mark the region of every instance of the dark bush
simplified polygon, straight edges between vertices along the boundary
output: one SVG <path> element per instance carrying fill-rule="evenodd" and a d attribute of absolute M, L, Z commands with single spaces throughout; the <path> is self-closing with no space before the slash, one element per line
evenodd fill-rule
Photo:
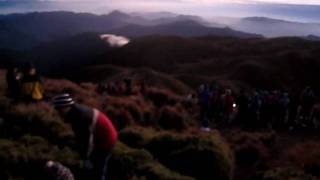
<path fill-rule="evenodd" d="M 281 168 L 277 168 L 269 170 L 263 172 L 259 172 L 255 175 L 249 179 L 252 180 L 292 180 L 296 179 L 299 180 L 316 180 L 317 178 L 311 175 L 304 173 L 304 171 L 303 170 L 291 167 L 283 167 Z"/>
<path fill-rule="evenodd" d="M 153 104 L 149 102 L 144 100 L 142 97 L 138 96 L 118 97 L 116 97 L 108 96 L 105 101 L 106 101 L 104 106 L 103 109 L 107 112 L 111 113 L 113 112 L 109 109 L 113 110 L 122 109 L 127 112 L 125 113 L 129 113 L 133 120 L 137 123 L 141 125 L 155 124 L 153 123 L 155 122 L 151 122 L 153 119 L 153 115 L 155 110 Z"/>
<path fill-rule="evenodd" d="M 110 170 L 111 176 L 112 176 L 117 179 L 127 179 L 135 174 L 137 170 L 141 165 L 151 162 L 153 158 L 151 154 L 144 150 L 133 149 L 121 143 L 118 143 L 115 147 L 112 157 L 110 161 Z"/>
<path fill-rule="evenodd" d="M 251 167 L 256 165 L 263 164 L 270 155 L 270 149 L 276 142 L 276 136 L 273 132 L 267 133 L 254 133 L 244 132 L 236 131 L 238 132 L 234 132 L 230 135 L 229 142 L 231 143 L 232 149 L 234 149 L 237 164 L 241 166 Z"/>
<path fill-rule="evenodd" d="M 171 92 L 167 90 L 163 89 L 153 88 L 149 88 L 146 95 L 148 99 L 150 99 L 157 107 L 161 107 L 165 105 L 174 105 L 179 102 L 180 98 L 178 96 Z"/>
<path fill-rule="evenodd" d="M 284 160 L 285 161 L 286 161 L 292 165 L 294 165 L 303 169 L 308 173 L 318 177 L 319 179 L 320 175 L 320 144 L 317 142 L 312 141 L 308 142 L 298 143 L 297 144 L 292 147 L 291 147 L 283 154 Z"/>
<path fill-rule="evenodd" d="M 173 172 L 166 168 L 160 164 L 155 162 L 151 163 L 149 163 L 141 167 L 138 173 L 139 174 L 143 175 L 146 179 L 159 180 L 194 180 L 194 178 L 183 176 L 175 172 Z"/>
<path fill-rule="evenodd" d="M 170 130 L 179 130 L 179 131 L 183 130 L 187 128 L 187 121 L 186 116 L 187 116 L 183 109 L 178 109 L 177 107 L 165 106 L 166 107 L 162 107 L 160 111 L 160 116 L 158 122 L 159 126 L 165 129 Z"/>
<path fill-rule="evenodd" d="M 135 122 L 132 116 L 128 111 L 123 108 L 118 108 L 118 109 L 111 107 L 109 107 L 106 111 L 107 114 L 112 121 L 116 127 L 116 129 L 120 130 L 125 128 L 129 126 L 134 124 Z"/>
<path fill-rule="evenodd" d="M 73 151 L 66 147 L 61 149 L 58 147 L 50 144 L 44 139 L 37 136 L 33 136 L 27 135 L 16 141 L 13 141 L 1 139 L 0 142 L 0 177 L 12 178 L 19 177 L 24 177 L 24 179 L 46 179 L 44 171 L 44 166 L 46 161 L 51 160 L 58 161 L 67 166 L 68 167 L 79 170 L 81 162 L 78 157 L 77 153 Z"/>
<path fill-rule="evenodd" d="M 19 138 L 26 134 L 30 134 L 43 137 L 50 141 L 51 143 L 56 144 L 62 146 L 69 145 L 73 143 L 73 132 L 70 126 L 64 123 L 63 121 L 49 105 L 45 103 L 41 103 L 37 104 L 23 104 L 13 105 L 8 109 L 4 110 L 3 121 L 3 126 L 4 131 L 0 132 L 1 137 Z"/>
<path fill-rule="evenodd" d="M 123 130 L 120 134 L 120 139 L 125 143 L 133 147 L 146 149 L 161 163 L 165 166 L 184 175 L 190 176 L 199 179 L 229 179 L 232 177 L 234 165 L 233 162 L 233 155 L 228 146 L 220 136 L 218 133 L 214 133 L 206 135 L 201 133 L 195 134 L 192 132 L 186 132 L 183 134 L 171 132 L 159 131 L 153 130 L 149 128 L 134 127 Z"/>
<path fill-rule="evenodd" d="M 214 135 L 200 135 L 200 137 L 192 136 L 183 137 L 177 140 L 177 145 L 181 140 L 181 145 L 187 142 L 187 145 L 185 146 L 170 152 L 165 161 L 164 164 L 171 169 L 175 170 L 183 174 L 193 177 L 197 179 L 225 179 L 227 180 L 232 178 L 233 166 L 233 161 L 232 154 L 228 147 L 218 135 L 212 134 Z"/>
<path fill-rule="evenodd" d="M 155 161 L 154 160 L 152 155 L 148 151 L 144 150 L 134 149 L 127 146 L 121 143 L 118 143 L 115 148 L 112 157 L 110 161 L 110 176 L 114 179 L 130 179 L 136 176 L 140 177 L 144 177 L 148 179 L 163 180 L 161 179 L 176 180 L 190 180 L 193 179 L 188 177 L 182 176 L 175 172 L 173 172 L 163 166 Z"/>
<path fill-rule="evenodd" d="M 119 132 L 119 138 L 121 141 L 122 142 L 131 147 L 136 148 L 141 148 L 146 146 L 155 135 L 157 132 L 151 128 L 144 128 L 136 126 L 128 128 L 127 128 Z"/>
<path fill-rule="evenodd" d="M 94 90 L 93 92 L 94 85 L 92 84 L 82 84 L 82 87 L 77 84 L 67 80 L 46 79 L 44 83 L 44 87 L 46 95 L 50 100 L 53 97 L 58 94 L 64 93 L 68 93 L 72 95 L 77 102 L 82 103 L 96 108 L 101 109 L 102 104 L 102 100 Z"/>

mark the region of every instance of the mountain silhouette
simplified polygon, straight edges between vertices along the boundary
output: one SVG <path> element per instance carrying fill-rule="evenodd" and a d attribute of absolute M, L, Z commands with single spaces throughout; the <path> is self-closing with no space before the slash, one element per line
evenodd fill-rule
<path fill-rule="evenodd" d="M 0 15 L 0 22 L 1 30 L 0 43 L 0 47 L 15 49 L 29 49 L 40 43 L 45 42 L 68 38 L 83 33 L 91 32 L 102 34 L 111 33 L 136 37 L 155 34 L 184 36 L 185 37 L 211 35 L 241 37 L 258 37 L 257 35 L 239 32 L 234 31 L 230 29 L 217 29 L 205 26 L 205 22 L 201 18 L 194 16 L 183 16 L 169 17 L 165 19 L 158 19 L 152 20 L 139 16 L 127 14 L 119 11 L 114 11 L 106 15 L 96 15 L 88 13 L 77 13 L 61 11 L 56 12 L 39 12 L 20 14 Z"/>

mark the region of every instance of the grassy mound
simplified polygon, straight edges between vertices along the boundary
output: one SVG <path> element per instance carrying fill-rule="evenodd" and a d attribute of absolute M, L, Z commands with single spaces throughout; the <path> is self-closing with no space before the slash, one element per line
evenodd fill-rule
<path fill-rule="evenodd" d="M 154 116 L 156 110 L 151 102 L 145 101 L 142 97 L 138 96 L 121 97 L 115 97 L 107 96 L 102 108 L 114 121 L 118 128 L 119 129 L 126 127 L 135 123 L 142 125 L 155 125 Z"/>
<path fill-rule="evenodd" d="M 284 160 L 293 165 L 302 169 L 307 173 L 311 174 L 319 178 L 320 176 L 320 144 L 317 142 L 313 141 L 309 141 L 309 142 L 298 143 L 285 152 L 286 153 L 281 156 L 285 159 Z"/>
<path fill-rule="evenodd" d="M 266 172 L 260 172 L 256 175 L 251 178 L 253 180 L 294 180 L 310 180 L 317 179 L 317 178 L 311 175 L 309 175 L 305 173 L 301 170 L 295 168 L 289 167 L 285 167 L 281 168 L 277 168 L 265 171 Z"/>
<path fill-rule="evenodd" d="M 14 179 L 19 177 L 25 179 L 47 179 L 44 168 L 46 161 L 51 160 L 58 161 L 69 167 L 75 171 L 79 170 L 81 163 L 76 152 L 72 151 L 69 147 L 60 148 L 47 142 L 47 140 L 41 137 L 37 136 L 26 135 L 18 140 L 14 140 L 0 139 L 0 179 L 8 179 L 12 178 Z"/>
<path fill-rule="evenodd" d="M 75 140 L 73 132 L 69 125 L 65 124 L 63 120 L 56 113 L 49 104 L 44 103 L 30 104 L 13 104 L 11 100 L 3 97 L 0 106 L 1 113 L 0 130 L 0 179 L 22 179 L 31 180 L 39 178 L 42 179 L 47 179 L 44 169 L 45 162 L 49 160 L 58 161 L 71 169 L 77 179 L 84 179 L 84 174 L 83 163 L 74 145 Z M 187 180 L 193 180 L 190 177 L 184 176 L 165 167 L 154 159 L 152 154 L 146 150 L 142 150 L 131 148 L 119 142 L 116 146 L 110 164 L 110 176 L 116 179 L 126 179 L 135 177 L 139 179 L 158 179 Z"/>
<path fill-rule="evenodd" d="M 51 142 L 60 146 L 64 146 L 72 143 L 74 134 L 69 125 L 65 124 L 63 121 L 49 105 L 45 103 L 33 104 L 11 104 L 9 100 L 8 102 L 3 102 L 1 110 L 2 114 L 2 122 L 0 126 L 1 131 L 0 133 L 0 137 L 4 138 L 17 139 L 27 134 L 31 134 L 33 135 L 42 137 Z"/>
<path fill-rule="evenodd" d="M 132 128 L 127 128 L 120 133 L 120 139 L 125 143 L 133 147 L 142 148 L 146 149 L 165 166 L 182 174 L 190 176 L 199 179 L 231 179 L 233 171 L 233 156 L 228 146 L 220 136 L 218 133 L 207 134 L 188 132 L 182 134 L 170 132 L 166 132 L 136 127 Z"/>
<path fill-rule="evenodd" d="M 158 123 L 158 125 L 163 128 L 169 130 L 178 130 L 180 131 L 186 129 L 190 123 L 187 118 L 188 118 L 188 114 L 186 114 L 185 110 L 182 108 L 178 106 L 173 107 L 171 106 L 166 106 L 162 108 L 161 107 Z"/>
<path fill-rule="evenodd" d="M 148 151 L 144 150 L 134 149 L 129 147 L 122 143 L 118 143 L 115 147 L 113 156 L 110 162 L 110 170 L 112 178 L 117 179 L 129 179 L 135 176 L 141 178 L 160 180 L 164 179 L 173 180 L 192 180 L 192 178 L 185 176 L 183 176 L 166 168 L 154 160 L 152 155 Z"/>
<path fill-rule="evenodd" d="M 266 161 L 270 156 L 271 150 L 270 148 L 276 143 L 277 139 L 277 138 L 276 134 L 272 132 L 270 134 L 269 132 L 263 133 L 264 132 L 258 133 L 254 133 L 237 131 L 231 133 L 228 138 L 229 142 L 231 145 L 232 149 L 234 149 L 236 160 L 237 165 L 244 167 L 253 167 L 259 165 L 264 164 Z"/>

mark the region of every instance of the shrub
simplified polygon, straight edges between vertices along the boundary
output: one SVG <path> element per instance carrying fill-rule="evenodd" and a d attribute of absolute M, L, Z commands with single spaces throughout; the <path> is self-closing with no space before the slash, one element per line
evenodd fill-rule
<path fill-rule="evenodd" d="M 116 129 L 120 130 L 125 128 L 129 126 L 134 124 L 135 121 L 134 120 L 132 116 L 128 111 L 123 108 L 116 108 L 110 107 L 105 110 L 107 114 L 110 118 L 114 124 L 116 128 Z"/>
<path fill-rule="evenodd" d="M 175 170 L 183 174 L 188 175 L 197 179 L 231 179 L 233 172 L 233 158 L 231 153 L 228 147 L 218 135 L 214 134 L 212 135 L 200 135 L 200 137 L 192 136 L 181 137 L 177 139 L 175 144 L 181 145 L 186 144 L 185 146 L 177 148 L 170 152 L 168 156 L 164 158 L 166 162 L 163 163 L 171 169 Z"/>
<path fill-rule="evenodd" d="M 146 179 L 159 180 L 193 180 L 194 178 L 183 176 L 175 172 L 173 172 L 166 168 L 160 164 L 155 162 L 151 162 L 153 163 L 149 163 L 141 167 L 138 173 L 139 174 L 143 175 Z"/>
<path fill-rule="evenodd" d="M 52 143 L 61 145 L 72 144 L 72 140 L 74 135 L 72 130 L 70 126 L 64 123 L 63 121 L 49 105 L 44 103 L 39 104 L 32 104 L 28 105 L 20 104 L 13 106 L 9 109 L 7 111 L 4 117 L 4 121 L 5 131 L 0 133 L 2 136 L 14 138 L 18 138 L 26 134 L 31 134 L 43 137 L 47 139 Z"/>
<path fill-rule="evenodd" d="M 149 99 L 158 107 L 160 107 L 164 105 L 174 105 L 180 101 L 180 98 L 176 95 L 169 91 L 164 89 L 152 88 L 148 88 L 146 95 L 148 99 Z"/>
<path fill-rule="evenodd" d="M 167 167 L 184 175 L 190 176 L 199 179 L 231 179 L 233 172 L 233 156 L 228 146 L 220 136 L 216 133 L 208 134 L 208 135 L 200 133 L 195 135 L 188 132 L 182 134 L 170 132 L 152 130 L 144 128 L 129 128 L 120 133 L 120 139 L 131 146 L 139 148 L 145 148 L 161 163 Z"/>
<path fill-rule="evenodd" d="M 104 110 L 110 113 L 110 109 L 115 110 L 120 109 L 120 108 L 126 111 L 130 114 L 134 121 L 135 122 L 141 125 L 144 125 L 155 124 L 151 122 L 153 119 L 153 113 L 155 110 L 153 105 L 149 102 L 145 101 L 142 97 L 138 96 L 115 97 L 108 96 L 105 101 L 105 107 L 103 107 Z"/>
<path fill-rule="evenodd" d="M 89 83 L 85 84 L 84 83 L 80 86 L 70 81 L 66 80 L 65 80 L 46 79 L 44 83 L 45 92 L 47 97 L 51 98 L 58 94 L 65 93 L 69 93 L 74 97 L 77 102 L 85 104 L 96 108 L 101 109 L 101 103 L 102 105 L 101 99 L 98 95 L 94 89 L 94 85 Z"/>
<path fill-rule="evenodd" d="M 288 148 L 288 150 L 283 155 L 285 160 L 291 164 L 304 169 L 306 172 L 315 176 L 320 177 L 320 143 L 311 141 L 311 142 L 298 143 L 292 147 Z"/>
<path fill-rule="evenodd" d="M 95 92 L 97 88 L 97 85 L 93 84 L 94 83 L 85 82 L 87 83 L 82 83 L 81 82 L 80 87 L 90 92 Z"/>
<path fill-rule="evenodd" d="M 119 139 L 127 145 L 134 148 L 141 148 L 147 145 L 157 132 L 154 130 L 150 128 L 144 128 L 136 126 L 134 127 L 127 128 L 119 132 Z"/>
<path fill-rule="evenodd" d="M 70 126 L 64 123 L 61 119 L 49 105 L 45 103 L 41 103 L 37 104 L 31 104 L 27 105 L 23 104 L 13 105 L 10 109 L 6 109 L 5 112 L 3 126 L 4 131 L 0 132 L 0 136 L 5 137 L 15 138 L 19 138 L 26 134 L 30 134 L 43 137 L 47 139 L 51 142 L 55 144 L 63 146 L 72 144 L 74 135 L 72 130 Z"/>
<path fill-rule="evenodd" d="M 131 148 L 119 142 L 115 147 L 112 157 L 110 161 L 110 169 L 111 177 L 115 179 L 130 179 L 134 177 L 136 178 L 140 177 L 148 179 L 163 180 L 161 179 L 176 180 L 190 180 L 193 178 L 186 177 L 181 175 L 166 168 L 154 160 L 152 155 L 147 151 L 143 149 L 142 150 L 136 149 Z"/>
<path fill-rule="evenodd" d="M 284 167 L 280 168 L 277 168 L 265 171 L 266 172 L 258 172 L 257 174 L 250 178 L 250 179 L 255 180 L 259 179 L 260 180 L 286 180 L 284 179 L 290 180 L 288 179 L 310 180 L 317 179 L 317 178 L 310 175 L 304 173 L 303 170 L 290 167 Z"/>
<path fill-rule="evenodd" d="M 237 164 L 241 166 L 252 166 L 264 163 L 266 159 L 270 156 L 270 148 L 275 144 L 276 140 L 276 136 L 273 132 L 269 133 L 260 133 L 238 132 L 238 131 L 230 134 L 230 136 L 229 140 L 231 144 L 232 148 L 235 152 L 236 160 Z"/>
<path fill-rule="evenodd" d="M 78 160 L 79 155 L 66 147 L 61 149 L 56 146 L 50 144 L 43 138 L 36 136 L 25 135 L 20 139 L 16 141 L 12 141 L 3 139 L 0 140 L 0 177 L 23 177 L 26 179 L 45 179 L 44 166 L 46 161 L 51 160 L 58 161 L 69 167 L 71 167 L 74 169 L 79 169 L 80 165 L 80 160 Z"/>
<path fill-rule="evenodd" d="M 169 129 L 168 130 L 172 129 L 181 131 L 182 130 L 186 129 L 188 125 L 186 117 L 187 116 L 185 111 L 181 108 L 168 106 L 165 106 L 161 108 L 160 112 L 160 116 L 158 122 L 159 126 L 165 129 Z"/>
<path fill-rule="evenodd" d="M 110 170 L 111 176 L 112 176 L 116 179 L 127 179 L 135 174 L 137 170 L 141 165 L 151 162 L 153 159 L 152 155 L 148 152 L 144 150 L 133 149 L 119 142 L 120 143 L 117 143 L 114 149 L 113 154 L 110 161 Z"/>

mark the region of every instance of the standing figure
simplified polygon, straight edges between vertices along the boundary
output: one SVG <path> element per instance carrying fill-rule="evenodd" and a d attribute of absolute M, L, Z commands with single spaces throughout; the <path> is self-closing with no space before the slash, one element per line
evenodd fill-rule
<path fill-rule="evenodd" d="M 232 90 L 231 89 L 227 89 L 225 92 L 225 95 L 223 97 L 223 106 L 224 104 L 223 113 L 223 118 L 226 123 L 230 124 L 232 122 L 233 118 L 235 100 L 232 94 Z"/>
<path fill-rule="evenodd" d="M 315 102 L 315 95 L 311 87 L 306 87 L 302 92 L 300 96 L 300 106 L 298 107 L 296 120 L 297 124 L 298 124 L 304 127 L 311 125 L 311 120 L 309 119 L 312 107 L 314 106 Z"/>
<path fill-rule="evenodd" d="M 237 123 L 240 124 L 245 127 L 249 126 L 249 98 L 247 94 L 246 94 L 244 90 L 241 90 L 239 95 L 236 101 L 236 103 L 238 107 L 238 113 L 236 119 Z"/>
<path fill-rule="evenodd" d="M 16 67 L 9 67 L 7 71 L 6 78 L 8 89 L 8 94 L 10 97 L 17 98 L 19 96 L 20 82 L 21 76 L 18 71 L 18 68 Z"/>
<path fill-rule="evenodd" d="M 200 86 L 199 91 L 198 97 L 198 101 L 200 108 L 200 114 L 201 126 L 201 130 L 206 131 L 210 131 L 209 123 L 210 111 L 210 93 L 207 84 L 204 84 Z"/>
<path fill-rule="evenodd" d="M 27 63 L 24 68 L 23 75 L 23 76 L 21 80 L 21 91 L 20 91 L 22 99 L 25 101 L 30 102 L 36 102 L 42 100 L 44 97 L 44 92 L 43 88 L 42 83 L 38 74 L 37 73 L 36 69 L 31 63 Z"/>

